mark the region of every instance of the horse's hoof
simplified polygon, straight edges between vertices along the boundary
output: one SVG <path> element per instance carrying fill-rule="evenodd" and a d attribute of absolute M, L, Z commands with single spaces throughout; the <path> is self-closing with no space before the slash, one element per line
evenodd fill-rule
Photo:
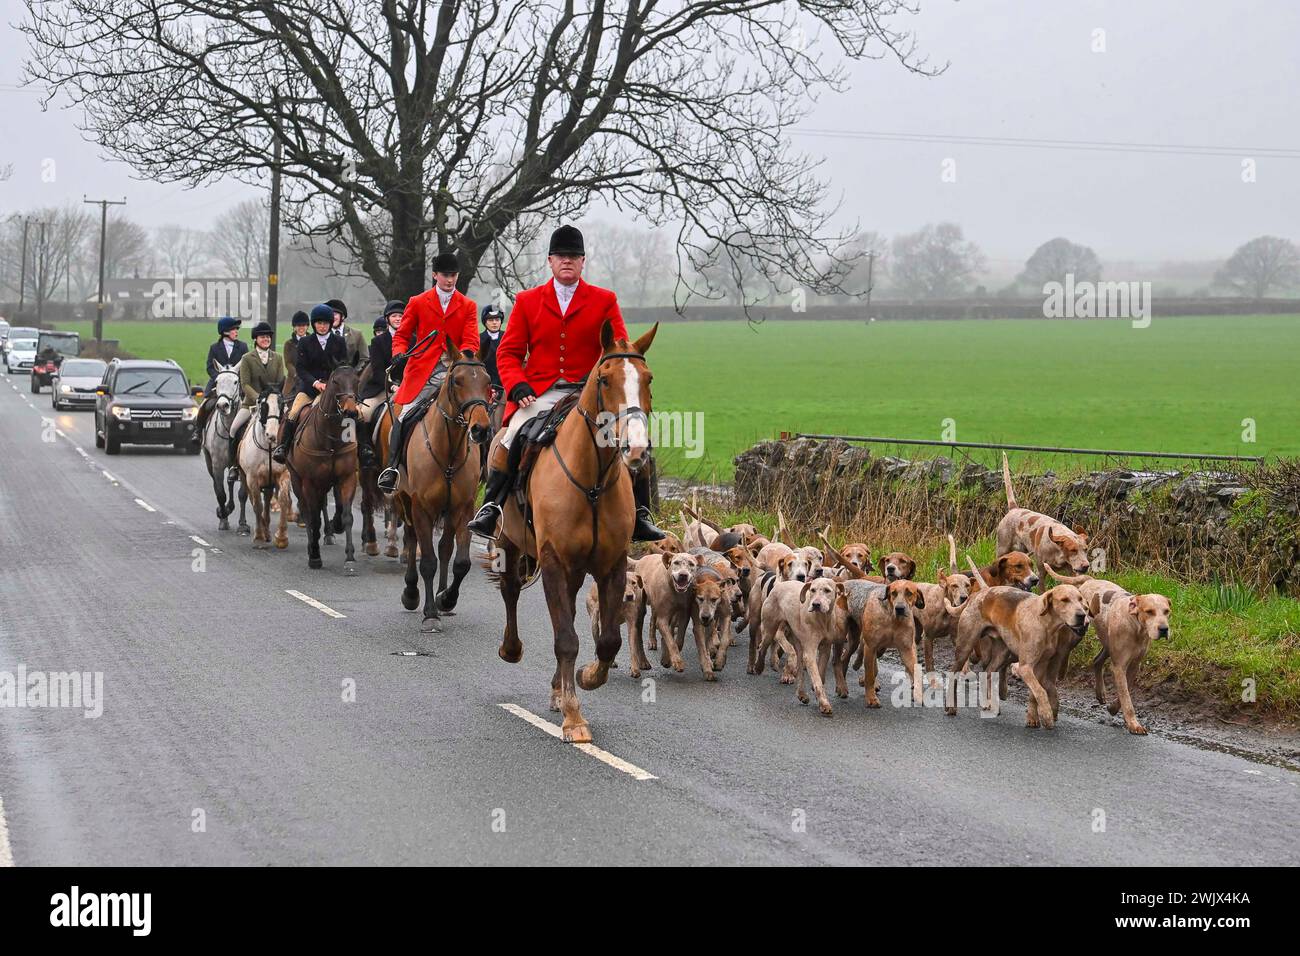
<path fill-rule="evenodd" d="M 448 592 L 440 592 L 437 596 L 437 601 L 440 612 L 447 614 L 455 614 L 454 609 L 458 600 L 458 596 L 448 598 Z"/>
<path fill-rule="evenodd" d="M 707 671 L 703 673 L 703 677 L 705 681 L 712 682 L 717 680 L 717 676 L 715 672 L 711 671 Z"/>
<path fill-rule="evenodd" d="M 508 663 L 514 664 L 519 662 L 522 658 L 523 650 L 522 644 L 518 644 L 515 648 L 508 649 L 504 643 L 498 647 L 498 654 L 500 658 Z"/>
<path fill-rule="evenodd" d="M 328 546 L 335 546 L 335 540 L 332 535 L 326 535 L 323 541 L 323 545 Z"/>
<path fill-rule="evenodd" d="M 442 627 L 438 617 L 425 617 L 422 622 L 420 629 L 420 633 L 442 633 Z"/>
<path fill-rule="evenodd" d="M 252 545 L 254 549 L 259 550 L 265 550 L 268 548 L 268 544 L 258 539 L 254 539 Z"/>
<path fill-rule="evenodd" d="M 248 525 L 238 526 L 237 532 L 239 536 L 247 536 L 251 534 L 251 531 Z"/>
<path fill-rule="evenodd" d="M 583 720 L 570 726 L 567 725 L 563 727 L 563 738 L 566 742 L 578 744 L 579 743 L 590 743 L 592 740 L 589 724 Z"/>
<path fill-rule="evenodd" d="M 409 611 L 415 610 L 419 605 L 419 591 L 417 587 L 408 586 L 403 589 L 401 597 L 401 602 L 404 608 Z"/>
<path fill-rule="evenodd" d="M 389 558 L 398 558 L 399 552 L 396 546 L 390 545 L 384 550 L 384 555 Z"/>
<path fill-rule="evenodd" d="M 230 529 L 229 523 L 223 518 L 219 523 L 218 530 L 223 531 L 229 531 Z"/>
<path fill-rule="evenodd" d="M 274 543 L 276 549 L 282 550 L 287 549 L 288 542 L 287 538 L 277 538 Z"/>
<path fill-rule="evenodd" d="M 314 558 L 309 558 L 309 569 L 321 569 L 323 566 L 323 560 L 318 557 Z"/>
<path fill-rule="evenodd" d="M 343 570 L 344 575 L 349 576 L 355 576 L 357 573 L 356 567 L 354 562 L 349 561 L 345 563 Z"/>
<path fill-rule="evenodd" d="M 594 690 L 604 685 L 608 677 L 608 667 L 602 669 L 599 661 L 594 661 L 578 670 L 576 676 L 577 684 L 584 690 Z"/>
<path fill-rule="evenodd" d="M 377 556 L 379 553 L 379 549 L 375 543 L 366 543 L 363 547 L 363 553 L 369 556 Z"/>

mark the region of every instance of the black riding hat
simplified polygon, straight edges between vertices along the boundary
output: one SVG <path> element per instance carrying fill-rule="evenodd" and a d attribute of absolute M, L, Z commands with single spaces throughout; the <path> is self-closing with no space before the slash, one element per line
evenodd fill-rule
<path fill-rule="evenodd" d="M 385 318 L 393 314 L 403 314 L 407 303 L 403 300 L 389 300 L 386 304 L 383 314 Z"/>
<path fill-rule="evenodd" d="M 338 313 L 346 319 L 348 316 L 348 311 L 346 306 L 340 299 L 332 299 L 326 301 L 324 304 L 329 306 L 333 311 Z"/>
<path fill-rule="evenodd" d="M 292 327 L 296 328 L 310 325 L 308 316 L 306 312 L 299 310 L 294 313 L 291 322 Z"/>
<path fill-rule="evenodd" d="M 385 315 L 375 319 L 372 327 L 374 332 L 378 333 L 388 329 L 387 316 Z"/>
<path fill-rule="evenodd" d="M 266 321 L 262 321 L 253 327 L 251 335 L 254 339 L 262 335 L 273 335 L 273 330 L 270 324 Z"/>
<path fill-rule="evenodd" d="M 499 307 L 489 304 L 482 309 L 481 321 L 484 326 L 489 319 L 496 319 L 504 322 L 504 313 Z"/>
<path fill-rule="evenodd" d="M 585 256 L 585 249 L 583 235 L 577 228 L 570 225 L 561 225 L 552 233 L 548 250 L 548 255 L 570 255 Z"/>
<path fill-rule="evenodd" d="M 437 255 L 433 262 L 432 271 L 435 273 L 454 274 L 458 274 L 460 270 L 459 262 L 457 257 L 454 253 L 448 252 L 444 252 Z"/>

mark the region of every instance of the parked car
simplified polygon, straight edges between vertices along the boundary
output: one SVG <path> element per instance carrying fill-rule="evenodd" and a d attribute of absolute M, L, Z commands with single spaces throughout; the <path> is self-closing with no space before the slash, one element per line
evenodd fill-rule
<path fill-rule="evenodd" d="M 9 374 L 30 370 L 33 366 L 36 354 L 36 338 L 16 338 L 10 340 L 6 355 L 6 366 Z"/>
<path fill-rule="evenodd" d="M 104 378 L 108 363 L 98 359 L 69 358 L 63 362 L 52 379 L 51 403 L 54 410 L 61 410 L 65 408 L 94 407 L 97 399 L 97 390 Z"/>
<path fill-rule="evenodd" d="M 59 365 L 67 358 L 80 356 L 80 335 L 74 332 L 51 330 L 40 330 L 37 339 L 36 357 L 32 368 L 31 387 L 32 394 L 39 394 L 43 387 L 51 384 Z"/>
<path fill-rule="evenodd" d="M 4 345 L 9 337 L 10 325 L 6 320 L 0 318 L 0 349 L 3 349 Z"/>
<path fill-rule="evenodd" d="M 38 338 L 40 330 L 34 327 L 11 326 L 4 346 L 6 359 L 13 342 L 20 340 L 30 339 L 34 341 Z"/>
<path fill-rule="evenodd" d="M 169 444 L 197 453 L 193 443 L 198 406 L 193 399 L 201 390 L 191 388 L 180 366 L 173 360 L 112 359 L 108 364 L 102 381 L 96 391 L 95 426 L 95 444 L 111 455 L 119 454 L 121 444 Z"/>

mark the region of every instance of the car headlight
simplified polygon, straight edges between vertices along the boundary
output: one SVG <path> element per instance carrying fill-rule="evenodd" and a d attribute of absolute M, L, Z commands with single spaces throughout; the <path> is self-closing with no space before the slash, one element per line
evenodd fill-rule
<path fill-rule="evenodd" d="M 114 417 L 120 420 L 130 420 L 131 415 L 129 407 L 115 405 L 111 407 L 111 412 Z"/>
<path fill-rule="evenodd" d="M 60 389 L 61 393 L 67 394 L 72 392 L 72 387 L 65 384 L 61 384 Z"/>
<path fill-rule="evenodd" d="M 195 405 L 196 406 L 190 406 L 183 409 L 183 420 L 188 421 L 192 421 L 197 418 L 199 407 Z"/>

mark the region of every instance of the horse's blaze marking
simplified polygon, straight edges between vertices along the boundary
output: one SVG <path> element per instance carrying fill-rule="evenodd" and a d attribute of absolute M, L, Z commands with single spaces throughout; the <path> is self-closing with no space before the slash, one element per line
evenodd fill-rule
<path fill-rule="evenodd" d="M 301 592 L 291 589 L 286 589 L 286 593 L 295 598 L 319 610 L 329 616 L 336 619 L 342 619 L 347 616 L 337 611 Z"/>
<path fill-rule="evenodd" d="M 572 747 L 640 781 L 658 779 L 656 776 L 590 743 L 572 744 Z M 521 706 L 511 703 L 500 703 L 498 706 L 558 739 L 563 739 L 562 728 L 536 715 Z"/>
<path fill-rule="evenodd" d="M 639 406 L 640 401 L 639 380 L 639 370 L 631 360 L 624 359 L 624 410 Z M 627 439 L 630 447 L 645 448 L 648 444 L 648 436 L 646 432 L 644 421 L 639 418 L 628 418 L 627 423 Z"/>

